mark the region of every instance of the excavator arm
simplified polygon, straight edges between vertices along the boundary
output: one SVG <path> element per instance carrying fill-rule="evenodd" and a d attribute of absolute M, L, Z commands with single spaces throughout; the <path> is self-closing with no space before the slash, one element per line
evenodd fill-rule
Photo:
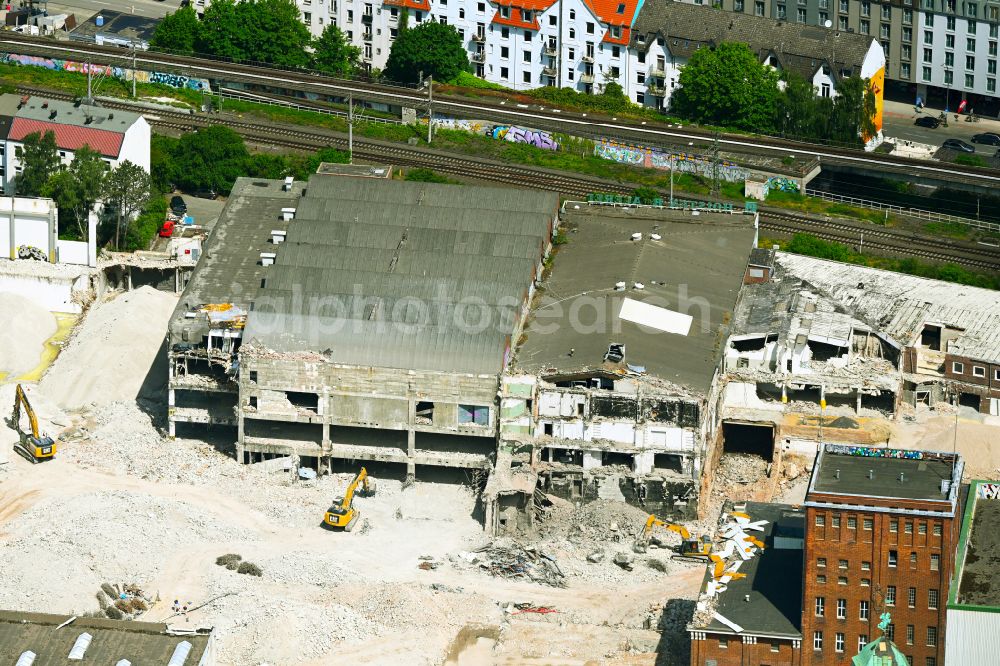
<path fill-rule="evenodd" d="M 28 418 L 31 430 L 31 436 L 37 440 L 39 436 L 37 417 L 29 402 L 22 386 L 18 384 L 15 391 L 15 399 L 13 411 L 13 420 L 15 428 L 20 429 L 20 414 L 22 405 Z"/>
<path fill-rule="evenodd" d="M 356 492 L 359 485 L 364 484 L 364 488 L 367 489 L 367 472 L 366 468 L 361 468 L 361 469 L 354 479 L 348 487 L 341 503 L 341 508 L 346 512 L 352 507 L 354 495 Z"/>
<path fill-rule="evenodd" d="M 370 480 L 366 469 L 362 468 L 345 490 L 343 498 L 336 499 L 325 515 L 324 523 L 332 527 L 344 528 L 345 531 L 350 531 L 357 520 L 360 513 L 353 508 L 353 499 L 360 486 L 362 496 L 370 496 L 375 494 L 375 484 Z"/>
<path fill-rule="evenodd" d="M 19 441 L 15 446 L 16 451 L 33 463 L 54 458 L 56 451 L 56 443 L 49 437 L 39 433 L 37 416 L 28 399 L 22 385 L 18 384 L 15 391 L 15 398 L 10 426 L 18 432 Z M 29 421 L 30 432 L 24 432 L 20 425 L 21 412 L 22 408 Z"/>

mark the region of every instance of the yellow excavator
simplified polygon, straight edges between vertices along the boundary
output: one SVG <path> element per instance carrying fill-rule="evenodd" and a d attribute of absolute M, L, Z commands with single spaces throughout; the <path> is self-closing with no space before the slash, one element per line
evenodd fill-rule
<path fill-rule="evenodd" d="M 653 529 L 658 526 L 681 535 L 682 541 L 675 554 L 675 559 L 704 560 L 710 558 L 713 548 L 712 540 L 708 537 L 693 538 L 689 531 L 682 525 L 667 523 L 651 514 L 646 521 L 641 535 L 637 541 L 635 550 L 644 552 L 648 546 Z"/>
<path fill-rule="evenodd" d="M 16 451 L 34 464 L 46 460 L 54 458 L 57 448 L 55 441 L 44 433 L 39 433 L 37 417 L 27 398 L 26 392 L 19 383 L 15 392 L 15 399 L 12 416 L 9 422 L 10 427 L 19 433 L 19 441 L 14 447 Z M 22 430 L 20 423 L 22 407 L 29 421 L 30 433 Z"/>
<path fill-rule="evenodd" d="M 348 486 L 343 497 L 336 499 L 325 514 L 324 523 L 331 527 L 340 528 L 347 532 L 352 530 L 360 516 L 360 511 L 353 508 L 353 501 L 355 494 L 364 497 L 374 496 L 376 489 L 375 481 L 369 477 L 366 469 L 363 467 Z"/>

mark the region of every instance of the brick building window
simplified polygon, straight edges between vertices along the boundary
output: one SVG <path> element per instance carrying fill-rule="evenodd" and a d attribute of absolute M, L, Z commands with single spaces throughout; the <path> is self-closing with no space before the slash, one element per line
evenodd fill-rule
<path fill-rule="evenodd" d="M 816 513 L 815 520 L 815 525 L 820 527 L 825 526 L 825 515 L 817 514 Z"/>
<path fill-rule="evenodd" d="M 838 652 L 844 652 L 844 633 L 839 632 L 835 634 L 835 650 Z"/>
<path fill-rule="evenodd" d="M 857 521 L 856 517 L 848 517 L 847 525 L 848 529 L 856 529 L 857 525 Z"/>
<path fill-rule="evenodd" d="M 895 627 L 894 623 L 888 624 L 885 632 L 885 636 L 888 640 L 893 641 L 895 640 L 895 633 L 894 631 Z"/>
<path fill-rule="evenodd" d="M 912 521 L 907 521 L 905 524 L 905 528 L 904 532 L 907 534 L 912 534 L 913 532 L 913 525 Z"/>
<path fill-rule="evenodd" d="M 863 521 L 863 529 L 869 531 L 873 529 L 873 519 L 871 518 L 864 518 Z"/>
<path fill-rule="evenodd" d="M 861 569 L 864 571 L 870 571 L 871 567 L 871 562 L 869 561 L 862 561 L 861 565 Z"/>
<path fill-rule="evenodd" d="M 934 657 L 926 657 L 925 662 L 925 666 L 936 666 L 936 658 Z"/>
<path fill-rule="evenodd" d="M 823 644 L 823 631 L 814 631 L 813 640 L 813 649 L 819 651 L 817 650 L 822 650 Z"/>
<path fill-rule="evenodd" d="M 914 641 L 915 633 L 915 629 L 914 625 L 907 625 L 906 634 L 906 645 L 913 645 Z"/>
<path fill-rule="evenodd" d="M 930 589 L 928 592 L 928 609 L 938 609 L 939 597 L 939 591 L 936 589 Z"/>
<path fill-rule="evenodd" d="M 825 614 L 825 597 L 815 597 L 815 615 L 818 617 L 823 617 Z"/>
<path fill-rule="evenodd" d="M 846 570 L 848 567 L 848 560 L 842 559 L 838 560 L 838 565 L 839 569 Z"/>
<path fill-rule="evenodd" d="M 940 568 L 940 554 L 931 554 L 930 561 L 930 570 L 934 571 L 938 571 Z"/>
<path fill-rule="evenodd" d="M 775 641 L 770 644 L 770 651 L 773 652 L 779 652 L 780 650 L 780 643 L 779 643 Z"/>
<path fill-rule="evenodd" d="M 910 568 L 912 569 L 916 569 L 917 567 L 917 555 L 915 552 L 911 552 L 910 555 Z"/>
<path fill-rule="evenodd" d="M 862 578 L 861 581 L 861 586 L 864 587 L 870 587 L 872 581 L 868 578 Z"/>
<path fill-rule="evenodd" d="M 936 647 L 937 643 L 937 626 L 927 626 L 927 646 Z"/>
<path fill-rule="evenodd" d="M 924 522 L 920 522 L 918 525 L 918 534 L 922 535 L 926 535 L 927 533 L 927 524 Z"/>
<path fill-rule="evenodd" d="M 916 588 L 911 586 L 908 590 L 908 605 L 911 609 L 915 607 L 916 599 Z"/>
<path fill-rule="evenodd" d="M 841 524 L 841 518 L 839 514 L 835 514 L 831 516 L 831 524 L 833 528 L 840 528 Z"/>
<path fill-rule="evenodd" d="M 986 375 L 985 368 L 980 366 L 973 366 L 973 377 L 985 378 Z"/>
<path fill-rule="evenodd" d="M 864 621 L 869 619 L 869 602 L 866 600 L 861 600 L 859 606 L 859 619 Z"/>
<path fill-rule="evenodd" d="M 953 366 L 952 370 L 954 374 L 964 374 L 964 364 L 959 362 L 953 362 Z"/>
<path fill-rule="evenodd" d="M 839 577 L 838 578 L 838 585 L 847 585 L 848 583 L 848 578 L 845 576 L 841 576 Z"/>
<path fill-rule="evenodd" d="M 888 566 L 894 568 L 897 566 L 898 558 L 898 552 L 895 550 L 890 550 L 888 554 Z"/>
<path fill-rule="evenodd" d="M 818 584 L 825 584 L 827 581 L 826 576 L 821 574 L 822 575 L 817 575 L 817 579 L 816 580 Z"/>
<path fill-rule="evenodd" d="M 858 651 L 860 652 L 868 642 L 868 635 L 858 635 Z"/>
<path fill-rule="evenodd" d="M 718 645 L 719 649 L 727 649 L 728 647 L 728 639 L 726 638 L 719 638 Z"/>
<path fill-rule="evenodd" d="M 933 536 L 942 536 L 942 527 L 941 523 L 934 523 L 933 528 Z M 1000 370 L 998 370 L 996 379 L 1000 382 Z"/>
<path fill-rule="evenodd" d="M 898 520 L 894 520 L 890 521 L 890 527 L 889 532 L 894 533 L 898 532 Z"/>
<path fill-rule="evenodd" d="M 837 599 L 837 619 L 846 619 L 846 606 L 847 604 L 846 599 Z"/>
<path fill-rule="evenodd" d="M 817 558 L 817 567 L 824 568 L 826 567 L 826 558 Z"/>
<path fill-rule="evenodd" d="M 885 600 L 885 604 L 890 607 L 895 606 L 896 594 L 896 586 L 890 585 L 886 587 Z"/>

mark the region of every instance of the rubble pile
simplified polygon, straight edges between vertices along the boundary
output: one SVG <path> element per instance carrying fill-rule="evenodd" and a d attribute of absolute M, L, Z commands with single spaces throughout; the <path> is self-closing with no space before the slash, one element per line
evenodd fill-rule
<path fill-rule="evenodd" d="M 513 542 L 498 541 L 465 556 L 466 561 L 477 566 L 494 576 L 506 578 L 527 580 L 554 587 L 566 587 L 565 576 L 553 556 L 536 547 L 523 545 Z"/>
<path fill-rule="evenodd" d="M 759 456 L 745 453 L 726 453 L 721 456 L 720 462 L 715 472 L 714 488 L 717 494 L 725 493 L 728 498 L 736 500 L 751 498 L 755 489 L 755 485 L 767 476 L 769 463 Z"/>

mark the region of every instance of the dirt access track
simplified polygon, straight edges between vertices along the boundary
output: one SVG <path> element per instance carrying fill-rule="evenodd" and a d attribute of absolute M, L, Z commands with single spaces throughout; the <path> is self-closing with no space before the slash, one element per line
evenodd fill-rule
<path fill-rule="evenodd" d="M 474 512 L 472 492 L 461 486 L 418 482 L 403 490 L 399 482 L 380 479 L 376 497 L 357 499 L 363 518 L 353 533 L 332 532 L 320 527 L 323 511 L 349 480 L 345 474 L 294 484 L 286 475 L 243 467 L 200 442 L 154 440 L 171 452 L 133 450 L 123 457 L 122 443 L 106 444 L 101 435 L 110 429 L 126 433 L 142 415 L 130 406 L 117 410 L 130 415 L 129 425 L 89 422 L 78 428 L 90 436 L 67 440 L 56 460 L 34 466 L 15 456 L 0 477 L 0 574 L 6 582 L 0 593 L 0 608 L 79 614 L 99 610 L 95 596 L 102 582 L 137 584 L 158 601 L 141 619 L 217 628 L 221 664 L 654 664 L 659 633 L 645 629 L 649 609 L 675 596 L 696 596 L 703 569 L 686 569 L 683 574 L 624 585 L 610 562 L 592 566 L 610 567 L 605 585 L 598 570 L 580 578 L 570 574 L 567 589 L 495 578 L 454 556 L 488 543 Z M 233 552 L 263 568 L 262 577 L 242 575 L 214 564 L 217 556 Z M 174 599 L 196 606 L 225 593 L 229 595 L 178 618 L 171 609 Z M 510 604 L 523 602 L 557 609 L 554 614 L 511 613 Z M 424 557 L 439 565 L 430 571 L 417 568 Z M 36 574 L 22 563 L 46 562 Z M 141 445 L 151 440 L 148 433 L 136 439 Z"/>

